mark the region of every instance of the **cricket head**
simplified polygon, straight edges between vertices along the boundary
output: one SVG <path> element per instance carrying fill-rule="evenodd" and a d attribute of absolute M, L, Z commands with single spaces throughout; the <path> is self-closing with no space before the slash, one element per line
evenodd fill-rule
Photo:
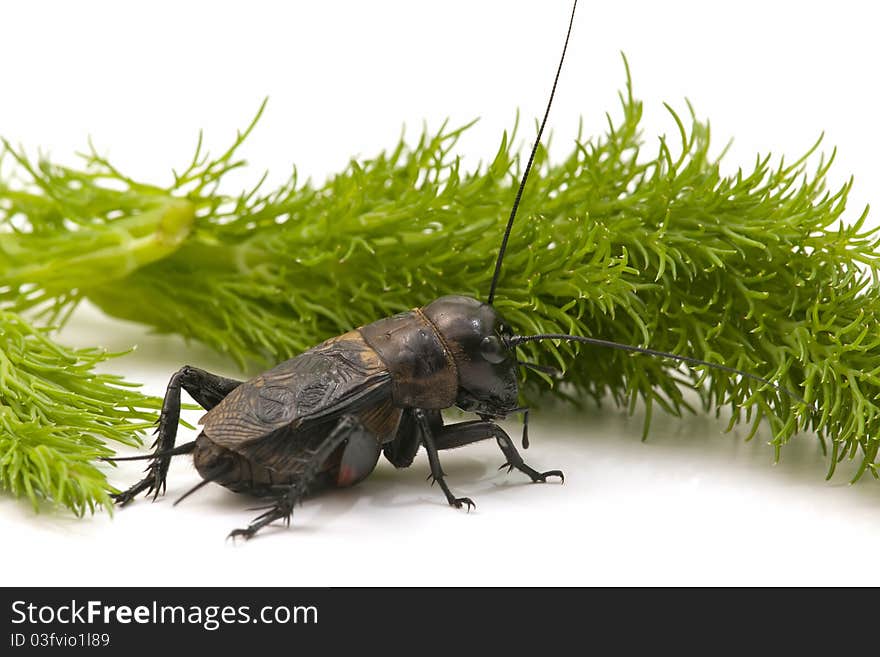
<path fill-rule="evenodd" d="M 463 410 L 494 418 L 504 417 L 518 408 L 517 364 L 514 350 L 508 343 L 513 334 L 510 328 L 494 307 L 471 297 L 452 295 L 442 297 L 422 308 L 422 312 L 436 328 L 453 359 L 458 372 L 458 389 L 456 405 Z"/>

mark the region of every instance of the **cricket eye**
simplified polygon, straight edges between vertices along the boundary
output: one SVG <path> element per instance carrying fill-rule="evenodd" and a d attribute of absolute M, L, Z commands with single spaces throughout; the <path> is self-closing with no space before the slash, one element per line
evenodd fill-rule
<path fill-rule="evenodd" d="M 507 356 L 507 350 L 498 336 L 493 335 L 483 338 L 480 344 L 480 352 L 483 359 L 491 363 L 496 364 L 503 362 Z"/>

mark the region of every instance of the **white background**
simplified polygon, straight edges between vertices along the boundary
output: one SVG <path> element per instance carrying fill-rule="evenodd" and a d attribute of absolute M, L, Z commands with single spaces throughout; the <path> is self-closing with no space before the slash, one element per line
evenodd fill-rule
<path fill-rule="evenodd" d="M 438 489 L 427 486 L 424 456 L 410 470 L 396 471 L 384 464 L 363 485 L 316 499 L 297 509 L 292 529 L 272 528 L 246 545 L 223 541 L 227 532 L 250 521 L 252 500 L 210 486 L 173 509 L 172 500 L 199 480 L 190 463 L 179 458 L 171 468 L 168 497 L 155 504 L 139 501 L 119 513 L 79 521 L 64 514 L 33 514 L 28 505 L 0 497 L 2 584 L 323 585 L 392 584 L 880 584 L 872 559 L 880 545 L 880 484 L 869 477 L 849 487 L 845 468 L 829 483 L 816 438 L 796 437 L 775 466 L 766 431 L 746 445 L 743 431 L 723 434 L 723 422 L 710 417 L 656 418 L 649 442 L 640 443 L 641 417 L 609 409 L 535 415 L 528 461 L 539 469 L 564 468 L 566 484 L 526 485 L 522 476 L 495 472 L 502 459 L 492 443 L 443 455 L 450 485 L 479 504 L 470 514 L 448 508 Z M 317 180 L 342 168 L 352 155 L 369 156 L 394 143 L 404 122 L 414 136 L 424 119 L 430 127 L 482 118 L 460 143 L 468 167 L 491 157 L 519 107 L 525 119 L 541 114 L 561 47 L 569 2 L 446 2 L 225 3 L 4 3 L 0 9 L 2 80 L 0 135 L 66 162 L 85 146 L 87 135 L 132 176 L 167 183 L 170 169 L 188 161 L 199 127 L 216 152 L 248 121 L 265 95 L 271 98 L 262 122 L 244 150 L 254 169 L 231 184 L 231 192 L 269 168 L 271 184 L 285 177 L 292 163 Z M 750 166 L 757 151 L 799 156 L 824 129 L 827 147 L 840 147 L 832 183 L 856 175 L 848 218 L 852 221 L 880 188 L 877 110 L 878 22 L 870 3 L 666 2 L 581 2 L 551 121 L 556 155 L 568 151 L 580 116 L 589 135 L 602 129 L 624 79 L 619 50 L 629 57 L 637 95 L 646 101 L 645 136 L 650 145 L 661 132 L 676 134 L 661 101 L 683 110 L 685 95 L 712 124 L 717 147 L 736 136 L 727 164 Z M 172 372 L 185 362 L 234 376 L 234 368 L 204 348 L 106 319 L 86 308 L 62 335 L 68 343 L 118 348 L 138 343 L 139 351 L 109 365 L 159 395 Z M 113 482 L 123 487 L 136 479 L 142 466 L 128 465 L 111 474 Z"/>

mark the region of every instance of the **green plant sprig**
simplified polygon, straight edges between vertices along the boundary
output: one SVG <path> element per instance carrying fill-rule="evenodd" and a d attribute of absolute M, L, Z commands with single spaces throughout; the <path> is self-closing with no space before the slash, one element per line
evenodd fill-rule
<path fill-rule="evenodd" d="M 817 412 L 773 389 L 721 373 L 678 368 L 665 361 L 568 344 L 523 345 L 530 360 L 563 368 L 570 387 L 551 391 L 572 401 L 609 396 L 631 409 L 640 398 L 647 404 L 646 436 L 655 404 L 676 415 L 691 408 L 682 392 L 696 389 L 704 409 L 732 408 L 731 425 L 751 421 L 753 436 L 763 418 L 769 422 L 776 451 L 800 430 L 813 430 L 830 448 L 829 477 L 841 458 L 861 459 L 856 479 L 869 469 L 876 476 L 880 342 L 877 231 L 865 229 L 867 209 L 852 224 L 841 223 L 851 182 L 832 192 L 825 187 L 833 156 L 813 164 L 819 143 L 790 165 L 761 155 L 750 169 L 723 175 L 720 156 L 710 156 L 710 129 L 690 108 L 687 122 L 667 105 L 677 136 L 648 153 L 640 132 L 642 103 L 634 98 L 628 72 L 621 117 L 600 138 L 580 138 L 567 158 L 553 164 L 542 147 L 525 193 L 498 289 L 497 307 L 520 333 L 576 333 L 670 351 L 754 372 L 802 394 Z M 223 172 L 235 165 L 242 136 L 219 158 L 211 160 L 200 150 L 189 169 L 164 190 L 127 179 L 105 160 L 89 155 L 85 174 L 43 161 L 32 166 L 20 151 L 15 158 L 34 178 L 25 185 L 0 187 L 0 225 L 22 216 L 30 230 L 0 235 L 0 271 L 11 271 L 12 253 L 27 248 L 39 233 L 48 240 L 77 241 L 82 236 L 64 229 L 61 220 L 113 186 L 118 204 L 89 222 L 94 231 L 109 232 L 154 207 L 146 202 L 191 203 L 194 218 L 182 240 L 132 269 L 121 264 L 110 284 L 85 277 L 60 290 L 39 277 L 0 290 L 14 306 L 51 302 L 56 313 L 86 297 L 110 314 L 205 342 L 245 366 L 288 358 L 330 336 L 452 292 L 484 298 L 521 164 L 507 134 L 486 167 L 464 172 L 453 150 L 463 129 L 443 129 L 349 166 L 322 185 L 299 182 L 295 172 L 287 183 L 267 194 L 258 187 L 234 197 L 221 194 L 219 184 Z M 547 376 L 528 374 L 524 392 L 530 398 L 551 388 Z M 89 251 L 80 251 L 80 265 L 88 269 Z M 33 212 L 48 203 L 54 214 Z"/>
<path fill-rule="evenodd" d="M 36 511 L 42 503 L 65 506 L 79 516 L 100 506 L 112 511 L 110 495 L 115 489 L 107 483 L 105 468 L 97 466 L 96 459 L 114 455 L 108 441 L 129 445 L 140 445 L 140 433 L 154 424 L 161 401 L 132 390 L 133 385 L 117 375 L 95 373 L 96 366 L 114 355 L 98 349 L 68 349 L 52 341 L 44 329 L 36 329 L 12 311 L 0 310 L 0 489 L 30 500 Z"/>

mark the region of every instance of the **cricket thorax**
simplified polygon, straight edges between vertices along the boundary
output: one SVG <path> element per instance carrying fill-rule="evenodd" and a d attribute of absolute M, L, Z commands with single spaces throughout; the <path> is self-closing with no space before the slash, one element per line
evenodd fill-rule
<path fill-rule="evenodd" d="M 458 388 L 458 371 L 453 357 L 436 328 L 419 308 L 380 320 L 360 328 L 359 332 L 365 341 L 376 353 L 391 374 L 393 402 L 400 407 L 415 407 L 425 409 L 444 409 L 455 405 Z"/>

